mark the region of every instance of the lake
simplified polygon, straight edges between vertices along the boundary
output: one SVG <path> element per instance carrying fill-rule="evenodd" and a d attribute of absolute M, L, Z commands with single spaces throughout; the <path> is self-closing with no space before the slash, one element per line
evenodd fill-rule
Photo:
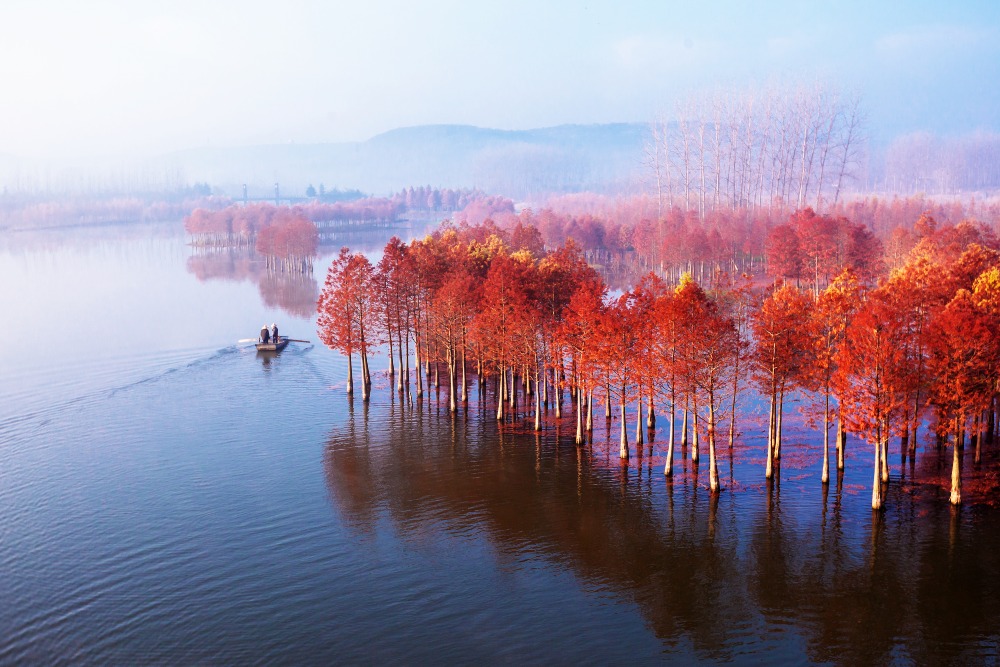
<path fill-rule="evenodd" d="M 577 448 L 568 400 L 562 425 L 550 413 L 540 436 L 521 420 L 496 424 L 491 385 L 473 387 L 469 404 L 452 420 L 444 387 L 412 402 L 402 401 L 379 371 L 370 405 L 345 395 L 346 359 L 317 343 L 313 303 L 334 249 L 329 247 L 312 277 L 275 278 L 249 254 L 192 249 L 178 224 L 0 233 L 0 311 L 6 348 L 0 399 L 0 664 L 480 663 L 997 664 L 1000 660 L 1000 514 L 994 495 L 967 492 L 968 504 L 954 511 L 946 500 L 951 454 L 922 439 L 915 460 L 901 464 L 895 441 L 885 513 L 870 512 L 871 449 L 851 438 L 846 472 L 824 489 L 819 481 L 821 437 L 791 410 L 779 479 L 763 483 L 765 413 L 750 399 L 736 450 L 720 449 L 721 494 L 708 493 L 707 466 L 680 460 L 672 481 L 662 475 L 666 421 L 661 415 L 653 444 L 623 466 L 618 459 L 617 426 L 597 417 L 593 441 Z M 315 341 L 266 355 L 238 342 L 274 321 L 287 336 Z M 376 256 L 388 231 L 341 240 Z M 991 445 L 984 470 L 996 470 L 996 445 Z M 422 229 L 405 227 L 395 232 L 410 237 Z M 974 474 L 969 450 L 963 465 Z"/>

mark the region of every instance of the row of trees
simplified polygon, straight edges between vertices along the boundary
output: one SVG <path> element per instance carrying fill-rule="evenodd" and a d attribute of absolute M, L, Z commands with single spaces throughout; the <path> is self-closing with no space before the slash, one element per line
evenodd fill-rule
<path fill-rule="evenodd" d="M 194 195 L 190 197 L 170 196 L 165 195 L 161 197 L 114 197 L 105 199 L 92 197 L 64 198 L 57 200 L 40 200 L 24 197 L 0 197 L 0 225 L 35 227 L 74 224 L 153 222 L 177 220 L 196 207 L 211 209 L 226 205 L 229 201 L 207 196 Z"/>
<path fill-rule="evenodd" d="M 872 279 L 878 269 L 845 267 L 821 290 L 803 291 L 791 283 L 756 289 L 748 278 L 707 291 L 687 274 L 673 288 L 651 273 L 623 294 L 613 297 L 574 241 L 546 253 L 531 242 L 532 235 L 521 229 L 522 248 L 513 245 L 495 226 L 448 226 L 408 245 L 392 238 L 377 266 L 344 248 L 331 266 L 318 303 L 320 337 L 327 346 L 362 360 L 362 398 L 369 398 L 371 381 L 368 357 L 374 348 L 386 345 L 397 390 L 422 395 L 425 385 L 447 383 L 450 411 L 468 399 L 468 374 L 474 368 L 481 383 L 491 377 L 496 385 L 496 417 L 531 415 L 538 430 L 550 402 L 561 419 L 564 399 L 569 398 L 580 444 L 593 425 L 594 403 L 604 403 L 605 416 L 620 415 L 620 457 L 630 457 L 625 407 L 636 405 L 635 443 L 640 453 L 645 429 L 654 427 L 658 410 L 669 415 L 665 473 L 671 475 L 677 437 L 696 462 L 707 445 L 710 488 L 719 490 L 717 451 L 720 436 L 736 447 L 739 398 L 750 387 L 768 400 L 770 408 L 765 476 L 770 477 L 781 458 L 786 400 L 793 394 L 806 396 L 824 439 L 823 484 L 829 480 L 830 434 L 835 432 L 838 468 L 843 468 L 847 433 L 855 432 L 871 444 L 874 454 L 873 508 L 882 507 L 882 486 L 889 478 L 889 437 L 900 435 L 904 457 L 915 455 L 916 429 L 927 418 L 943 442 L 949 437 L 956 447 L 952 502 L 962 501 L 958 452 L 969 433 L 979 453 L 983 440 L 995 433 L 1000 340 L 987 333 L 1000 325 L 1000 254 L 993 238 L 983 233 L 962 247 L 940 242 L 950 235 L 941 229 L 921 240 L 905 265 L 877 284 Z M 348 392 L 354 391 L 353 365 L 349 362 Z"/>
<path fill-rule="evenodd" d="M 902 193 L 923 192 L 950 194 L 961 192 L 995 192 L 1000 186 L 1000 134 L 982 130 L 956 137 L 939 137 L 926 132 L 918 132 L 896 137 L 885 152 L 885 166 L 882 186 L 885 191 Z"/>
<path fill-rule="evenodd" d="M 813 202 L 818 209 L 823 198 L 836 203 L 862 158 L 864 113 L 858 97 L 844 95 L 831 88 L 819 84 L 794 88 L 771 87 L 740 91 L 720 91 L 680 100 L 672 115 L 675 120 L 654 122 L 645 155 L 658 207 L 658 216 L 675 205 L 703 216 L 711 210 L 768 208 L 777 203 L 800 208 Z"/>
<path fill-rule="evenodd" d="M 570 238 L 577 242 L 591 263 L 601 266 L 603 275 L 614 284 L 632 285 L 644 272 L 653 271 L 674 285 L 685 271 L 707 286 L 722 274 L 768 272 L 773 276 L 815 283 L 819 268 L 821 286 L 846 265 L 863 273 L 878 264 L 877 257 L 885 250 L 884 260 L 890 268 L 899 268 L 921 235 L 922 220 L 933 219 L 959 228 L 961 222 L 976 219 L 994 227 L 1000 220 L 1000 205 L 990 200 L 936 201 L 922 196 L 844 200 L 821 215 L 810 208 L 792 211 L 781 208 L 746 210 L 714 209 L 702 216 L 695 210 L 686 211 L 676 206 L 657 215 L 655 201 L 647 197 L 612 199 L 586 193 L 554 198 L 538 209 L 494 210 L 489 216 L 499 228 L 511 231 L 518 227 L 536 227 L 546 248 L 560 247 Z M 454 219 L 477 223 L 484 217 L 465 218 L 459 213 Z M 980 223 L 967 223 L 981 229 Z"/>
<path fill-rule="evenodd" d="M 195 245 L 206 247 L 243 247 L 252 248 L 265 257 L 268 268 L 293 273 L 312 273 L 312 259 L 316 256 L 318 245 L 318 231 L 316 225 L 298 209 L 264 204 L 233 205 L 217 210 L 197 208 L 184 220 L 185 230 L 194 237 Z"/>
<path fill-rule="evenodd" d="M 402 209 L 414 211 L 461 211 L 473 202 L 487 197 L 484 193 L 476 189 L 463 188 L 459 189 L 441 188 L 433 188 L 429 186 L 420 186 L 415 188 L 411 186 L 391 195 L 391 201 Z"/>

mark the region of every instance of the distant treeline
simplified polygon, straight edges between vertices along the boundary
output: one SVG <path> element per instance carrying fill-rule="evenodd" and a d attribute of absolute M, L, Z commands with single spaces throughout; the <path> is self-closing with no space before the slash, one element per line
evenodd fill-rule
<path fill-rule="evenodd" d="M 105 198 L 93 197 L 77 197 L 54 199 L 0 194 L 0 226 L 23 227 L 44 227 L 106 223 L 123 223 L 179 220 L 196 208 L 210 210 L 228 206 L 229 199 L 210 196 L 206 190 L 198 189 L 182 193 L 167 193 L 145 197 L 131 196 Z"/>
<path fill-rule="evenodd" d="M 923 132 L 909 134 L 896 138 L 886 150 L 884 171 L 881 186 L 885 191 L 905 193 L 931 192 L 945 194 L 953 194 L 963 192 L 996 192 L 1000 187 L 1000 135 L 992 132 L 981 131 L 962 136 L 943 138 Z"/>
<path fill-rule="evenodd" d="M 545 248 L 556 248 L 573 239 L 592 264 L 603 266 L 605 278 L 617 286 L 628 286 L 641 274 L 651 270 L 672 283 L 688 271 L 699 281 L 710 284 L 726 273 L 765 273 L 815 287 L 829 283 L 831 258 L 856 257 L 847 263 L 859 270 L 884 262 L 887 268 L 897 267 L 919 238 L 914 226 L 921 220 L 932 220 L 941 225 L 955 225 L 964 221 L 991 236 L 1000 216 L 1000 202 L 976 200 L 939 202 L 922 196 L 883 198 L 873 197 L 844 201 L 821 214 L 808 207 L 797 211 L 777 206 L 754 209 L 718 209 L 705 213 L 673 207 L 658 217 L 655 197 L 637 197 L 625 200 L 583 193 L 551 199 L 539 210 L 525 209 L 516 214 L 503 206 L 490 209 L 488 217 L 497 226 L 512 233 L 517 228 L 536 227 Z M 476 224 L 482 217 L 455 215 L 455 220 Z"/>
<path fill-rule="evenodd" d="M 473 203 L 488 198 L 486 194 L 477 189 L 453 189 L 445 188 L 441 189 L 422 186 L 415 188 L 411 186 L 398 192 L 391 196 L 391 201 L 403 210 L 424 211 L 461 211 Z"/>

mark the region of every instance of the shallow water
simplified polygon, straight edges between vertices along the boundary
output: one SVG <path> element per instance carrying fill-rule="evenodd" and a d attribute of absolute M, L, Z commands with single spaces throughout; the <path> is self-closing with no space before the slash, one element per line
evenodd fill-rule
<path fill-rule="evenodd" d="M 313 280 L 274 281 L 244 256 L 201 258 L 175 225 L 122 229 L 0 236 L 0 310 L 10 322 L 0 397 L 0 664 L 515 662 L 651 662 L 996 664 L 1000 659 L 1000 518 L 987 493 L 954 512 L 939 481 L 946 477 L 951 456 L 922 441 L 915 464 L 901 466 L 896 447 L 886 513 L 870 512 L 870 451 L 852 439 L 846 473 L 824 492 L 819 480 L 819 438 L 793 417 L 778 482 L 764 485 L 760 418 L 747 420 L 736 451 L 720 450 L 723 493 L 707 492 L 707 465 L 680 461 L 672 482 L 662 475 L 665 417 L 651 447 L 622 466 L 617 457 L 617 424 L 598 418 L 592 443 L 577 449 L 571 415 L 558 424 L 551 413 L 540 437 L 522 420 L 497 425 L 490 409 L 493 388 L 473 385 L 472 400 L 454 421 L 448 416 L 444 389 L 412 403 L 401 401 L 380 374 L 370 406 L 344 396 L 345 360 L 321 346 L 297 344 L 274 356 L 234 343 L 276 320 L 287 335 L 316 341 L 313 319 L 302 306 L 329 261 L 319 261 Z"/>

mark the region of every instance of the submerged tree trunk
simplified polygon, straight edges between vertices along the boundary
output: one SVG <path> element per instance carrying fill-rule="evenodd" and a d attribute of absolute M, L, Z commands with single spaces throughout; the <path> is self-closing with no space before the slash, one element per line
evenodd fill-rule
<path fill-rule="evenodd" d="M 422 372 L 420 358 L 420 341 L 419 337 L 415 336 L 414 345 L 414 359 L 416 379 L 417 389 L 417 397 L 420 398 L 423 394 L 423 387 Z"/>
<path fill-rule="evenodd" d="M 681 437 L 681 447 L 683 448 L 688 445 L 688 398 L 685 394 L 685 399 L 684 408 L 682 412 Z"/>
<path fill-rule="evenodd" d="M 882 510 L 881 484 L 880 477 L 880 455 L 879 446 L 876 442 L 874 449 L 875 456 L 874 463 L 872 501 L 872 510 Z M 880 434 L 875 440 L 881 440 Z"/>
<path fill-rule="evenodd" d="M 847 435 L 843 417 L 842 408 L 838 406 L 837 433 L 836 448 L 837 446 L 837 467 L 838 471 L 844 471 Z"/>
<path fill-rule="evenodd" d="M 765 479 L 771 479 L 773 475 L 773 448 L 774 437 L 776 397 L 772 391 L 769 404 L 769 413 L 768 432 L 766 458 L 765 475 Z"/>
<path fill-rule="evenodd" d="M 391 379 L 395 374 L 394 355 L 393 332 L 390 319 L 386 326 L 387 334 L 387 339 L 389 347 L 389 352 L 388 356 L 389 360 L 389 374 Z"/>
<path fill-rule="evenodd" d="M 653 390 L 651 384 L 647 396 L 647 426 L 650 430 L 655 428 L 656 419 L 653 400 Z"/>
<path fill-rule="evenodd" d="M 781 457 L 782 435 L 783 406 L 784 396 L 784 389 L 781 389 L 778 394 L 778 399 L 776 413 L 775 429 L 774 460 L 780 463 Z"/>
<path fill-rule="evenodd" d="M 398 345 L 397 349 L 399 370 L 400 371 L 397 377 L 397 386 L 396 386 L 398 393 L 403 391 L 404 382 L 403 379 L 404 373 L 408 375 L 408 368 L 404 370 L 404 343 L 403 338 L 404 332 L 400 331 L 398 333 Z"/>
<path fill-rule="evenodd" d="M 676 411 L 673 393 L 672 392 L 670 404 L 669 427 L 668 448 L 664 470 L 665 476 L 672 476 L 672 464 L 674 456 L 675 436 L 675 415 Z"/>
<path fill-rule="evenodd" d="M 352 395 L 354 390 L 353 373 L 353 367 L 352 356 L 350 353 L 347 355 L 348 361 L 348 368 L 347 381 L 346 392 L 348 395 Z"/>
<path fill-rule="evenodd" d="M 371 385 L 367 362 L 367 357 L 363 349 L 361 354 L 362 364 L 362 400 L 366 402 L 369 401 Z"/>
<path fill-rule="evenodd" d="M 463 403 L 468 403 L 468 387 L 466 373 L 467 362 L 466 357 L 466 344 L 463 342 L 461 361 L 462 368 L 461 379 L 462 388 L 461 399 Z"/>
<path fill-rule="evenodd" d="M 449 409 L 452 414 L 457 413 L 457 388 L 456 383 L 455 350 L 449 347 L 448 354 L 449 386 Z"/>
<path fill-rule="evenodd" d="M 709 413 L 708 432 L 710 463 L 710 467 L 709 478 L 711 491 L 718 492 L 720 488 L 719 477 L 716 453 L 715 420 L 715 413 L 714 396 L 711 391 L 708 396 L 709 402 Z"/>
<path fill-rule="evenodd" d="M 497 398 L 497 404 L 496 419 L 499 421 L 503 420 L 504 414 L 504 395 L 505 373 L 502 364 L 499 369 L 498 377 Z"/>
<path fill-rule="evenodd" d="M 974 430 L 976 439 L 975 444 L 974 464 L 978 466 L 981 462 L 981 444 L 984 438 L 985 424 L 985 420 L 981 415 L 977 415 L 974 422 Z"/>
<path fill-rule="evenodd" d="M 950 503 L 953 505 L 960 505 L 962 501 L 961 496 L 961 472 L 960 449 L 958 435 L 956 431 L 956 435 L 953 450 L 953 457 L 951 479 L 951 484 Z"/>
<path fill-rule="evenodd" d="M 691 460 L 694 463 L 698 463 L 699 459 L 699 415 L 698 410 L 697 397 L 695 396 L 692 403 L 692 430 L 691 445 L 692 443 Z"/>
<path fill-rule="evenodd" d="M 888 446 L 890 438 L 888 424 L 886 424 L 882 440 L 881 455 L 881 478 L 883 483 L 887 483 L 889 480 Z"/>
<path fill-rule="evenodd" d="M 825 400 L 823 424 L 823 463 L 822 468 L 821 483 L 825 485 L 829 483 L 829 431 L 830 395 L 828 391 L 825 396 Z"/>
<path fill-rule="evenodd" d="M 623 386 L 623 390 L 620 408 L 621 421 L 620 440 L 620 458 L 626 461 L 629 457 L 629 453 L 626 428 L 626 407 Z"/>
<path fill-rule="evenodd" d="M 593 429 L 593 388 L 591 387 L 587 393 L 587 414 L 586 429 L 588 433 L 592 433 Z"/>
<path fill-rule="evenodd" d="M 537 432 L 541 431 L 541 393 L 537 389 L 539 377 L 537 364 L 536 366 L 535 371 L 535 381 L 536 385 L 535 400 L 535 411 L 534 430 Z"/>
<path fill-rule="evenodd" d="M 641 392 L 637 399 L 637 414 L 636 439 L 637 451 L 641 454 L 641 448 L 644 442 L 644 439 L 642 431 L 642 407 Z"/>

